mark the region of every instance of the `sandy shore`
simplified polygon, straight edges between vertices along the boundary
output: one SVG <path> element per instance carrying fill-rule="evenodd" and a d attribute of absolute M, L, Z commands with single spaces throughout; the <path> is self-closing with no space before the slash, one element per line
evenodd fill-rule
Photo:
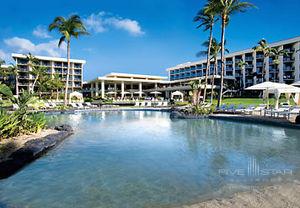
<path fill-rule="evenodd" d="M 300 181 L 295 181 L 287 183 L 278 185 L 268 186 L 258 189 L 254 189 L 248 192 L 240 192 L 233 195 L 232 197 L 228 198 L 215 199 L 200 203 L 192 205 L 182 206 L 182 208 L 300 208 Z"/>
<path fill-rule="evenodd" d="M 44 137 L 48 135 L 58 133 L 59 131 L 52 129 L 47 129 L 45 130 L 44 130 L 39 133 L 31 134 L 27 135 L 23 135 L 9 139 L 5 139 L 0 141 L 0 161 L 7 159 L 7 158 L 11 153 L 20 148 L 28 141 L 33 140 Z"/>

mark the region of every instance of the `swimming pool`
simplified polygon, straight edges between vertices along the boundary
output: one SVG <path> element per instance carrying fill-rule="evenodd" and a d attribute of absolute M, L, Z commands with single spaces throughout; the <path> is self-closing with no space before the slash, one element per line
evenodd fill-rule
<path fill-rule="evenodd" d="M 0 181 L 0 207 L 28 207 L 37 208 L 44 207 L 94 207 L 113 208 L 169 207 L 201 201 L 209 197 L 218 196 L 278 178 L 286 180 L 295 177 L 296 173 L 300 166 L 300 145 L 299 130 L 288 129 L 252 124 L 239 123 L 206 119 L 194 120 L 170 120 L 168 112 L 138 111 L 106 111 L 52 116 L 52 123 L 70 123 L 75 129 L 75 134 L 66 140 L 59 146 L 11 177 Z"/>

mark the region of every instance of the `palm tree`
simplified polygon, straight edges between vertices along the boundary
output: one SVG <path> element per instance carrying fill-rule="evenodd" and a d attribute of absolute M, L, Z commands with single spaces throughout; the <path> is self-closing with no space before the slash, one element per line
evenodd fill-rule
<path fill-rule="evenodd" d="M 203 100 L 205 103 L 207 87 L 208 78 L 208 74 L 210 70 L 210 54 L 211 46 L 213 38 L 213 29 L 214 25 L 218 20 L 218 18 L 216 18 L 217 12 L 216 14 L 216 10 L 213 9 L 214 4 L 213 6 L 212 2 L 209 2 L 204 8 L 199 11 L 197 15 L 194 19 L 195 22 L 199 22 L 201 24 L 196 28 L 204 28 L 204 31 L 208 31 L 209 29 L 209 39 L 207 49 L 207 63 L 205 79 L 205 84 L 204 89 Z"/>
<path fill-rule="evenodd" d="M 31 69 L 33 70 L 29 72 L 35 77 L 34 80 L 32 87 L 32 94 L 34 91 L 34 89 L 38 81 L 44 77 L 47 73 L 46 74 L 47 69 L 48 68 L 43 66 L 37 65 L 36 65 Z"/>
<path fill-rule="evenodd" d="M 190 88 L 191 86 L 192 98 L 192 103 L 193 105 L 197 105 L 198 104 L 201 93 L 201 80 L 195 80 L 190 82 L 189 83 Z"/>
<path fill-rule="evenodd" d="M 280 59 L 279 58 L 283 56 L 288 56 L 289 54 L 285 49 L 271 48 L 270 50 L 270 54 L 268 55 L 273 58 L 273 62 L 275 66 L 274 78 L 276 82 L 277 77 L 276 70 L 277 70 L 280 63 Z"/>
<path fill-rule="evenodd" d="M 64 84 L 61 80 L 59 76 L 60 75 L 55 75 L 51 78 L 50 83 L 51 89 L 56 91 L 56 98 L 57 102 L 59 98 L 59 90 L 63 89 L 64 85 Z"/>
<path fill-rule="evenodd" d="M 17 65 L 12 64 L 8 67 L 9 71 L 9 74 L 13 76 L 15 80 L 15 91 L 17 96 L 19 96 L 19 70 Z"/>
<path fill-rule="evenodd" d="M 247 8 L 251 7 L 255 7 L 251 4 L 247 2 L 242 2 L 239 0 L 210 0 L 211 2 L 214 6 L 212 9 L 217 12 L 220 16 L 222 21 L 221 26 L 222 29 L 221 34 L 221 67 L 221 77 L 220 90 L 218 102 L 218 106 L 220 106 L 222 102 L 224 80 L 225 66 L 225 36 L 226 28 L 229 24 L 230 16 L 236 13 L 241 12 L 245 12 Z"/>
<path fill-rule="evenodd" d="M 241 69 L 241 73 L 244 74 L 245 72 L 245 67 L 249 64 L 243 60 L 240 60 L 237 64 L 237 66 Z M 243 89 L 245 86 L 244 85 L 244 81 L 242 81 Z M 242 80 L 244 79 L 243 77 Z"/>
<path fill-rule="evenodd" d="M 221 43 L 218 43 L 216 39 L 214 37 L 212 40 L 210 52 L 210 60 L 213 60 L 214 62 L 214 70 L 211 83 L 212 87 L 211 92 L 211 104 L 213 101 L 213 89 L 215 78 L 216 74 L 217 76 L 218 68 L 218 60 L 217 60 L 221 50 Z M 201 51 L 196 55 L 198 56 L 207 55 L 207 51 Z M 209 43 L 209 41 L 205 41 L 202 45 L 205 47 L 208 47 Z M 225 52 L 228 53 L 229 53 L 229 50 L 225 48 Z M 225 43 L 226 45 L 226 40 Z"/>
<path fill-rule="evenodd" d="M 27 56 L 26 54 L 26 57 L 29 69 L 29 73 L 33 75 L 35 75 L 35 71 L 36 69 L 39 65 L 39 60 L 34 56 L 30 53 L 29 52 Z M 34 91 L 35 84 L 36 80 L 30 90 L 30 86 L 28 90 L 28 91 L 33 93 Z"/>
<path fill-rule="evenodd" d="M 269 57 L 271 48 L 269 46 L 266 40 L 264 39 L 263 39 L 259 41 L 257 46 L 256 46 L 252 49 L 257 52 L 262 52 L 264 57 L 265 58 Z M 262 79 L 263 83 L 265 79 L 264 74 L 265 76 L 265 68 L 266 64 L 264 60 L 263 64 L 262 75 Z"/>
<path fill-rule="evenodd" d="M 70 46 L 71 38 L 73 37 L 77 38 L 82 35 L 88 35 L 88 33 L 81 19 L 78 15 L 72 15 L 72 16 L 66 19 L 66 18 L 60 16 L 55 18 L 52 23 L 48 26 L 49 31 L 56 30 L 60 33 L 61 36 L 58 45 L 59 48 L 63 42 L 67 42 L 67 59 L 68 63 L 67 72 L 67 76 L 65 86 L 64 104 L 67 105 L 68 99 L 68 89 L 69 83 L 70 63 Z"/>

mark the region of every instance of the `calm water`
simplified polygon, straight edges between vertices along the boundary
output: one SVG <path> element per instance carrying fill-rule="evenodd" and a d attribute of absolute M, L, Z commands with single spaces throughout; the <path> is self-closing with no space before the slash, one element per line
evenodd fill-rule
<path fill-rule="evenodd" d="M 209 196 L 217 196 L 270 180 L 277 179 L 279 173 L 283 180 L 295 177 L 295 173 L 300 166 L 300 131 L 252 124 L 243 124 L 205 119 L 201 120 L 184 120 L 170 121 L 168 113 L 158 112 L 125 111 L 121 112 L 100 112 L 53 116 L 53 123 L 71 123 L 77 132 L 65 141 L 57 148 L 8 179 L 0 181 L 0 207 L 20 207 L 45 208 L 74 207 L 132 208 L 155 207 L 169 207 L 201 201 Z"/>

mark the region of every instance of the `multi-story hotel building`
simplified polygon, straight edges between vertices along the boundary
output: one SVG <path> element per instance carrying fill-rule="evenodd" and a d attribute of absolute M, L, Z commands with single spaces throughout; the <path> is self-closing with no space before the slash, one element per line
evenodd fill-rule
<path fill-rule="evenodd" d="M 193 80 L 204 79 L 207 65 L 206 60 L 200 60 L 202 61 L 184 63 L 167 69 L 169 76 L 167 80 L 163 77 L 144 75 L 138 75 L 118 73 L 112 73 L 88 82 L 85 86 L 84 91 L 86 96 L 96 96 L 105 97 L 112 96 L 122 98 L 130 96 L 131 97 L 151 96 L 155 92 L 159 92 L 162 97 L 169 98 L 172 93 L 176 91 L 180 91 L 187 96 L 190 89 L 189 82 Z M 226 65 L 224 78 L 226 83 L 226 87 L 230 86 L 233 89 L 242 89 L 264 81 L 280 82 L 290 84 L 300 80 L 300 37 L 294 38 L 270 44 L 269 46 L 281 50 L 287 51 L 288 55 L 279 57 L 280 61 L 279 65 L 274 64 L 274 57 L 264 57 L 263 52 L 256 52 L 252 49 L 247 49 L 242 51 L 226 54 Z M 219 56 L 217 63 L 211 62 L 210 70 L 208 75 L 209 81 L 213 78 L 215 64 L 218 64 L 215 79 L 216 80 L 214 88 L 218 88 L 221 72 L 221 61 Z M 242 69 L 237 65 L 241 61 L 248 63 Z M 212 87 L 209 82 L 208 89 Z"/>
<path fill-rule="evenodd" d="M 225 80 L 233 80 L 241 88 L 245 88 L 255 84 L 263 82 L 263 78 L 262 76 L 264 73 L 264 81 L 270 81 L 290 84 L 300 80 L 300 69 L 299 71 L 300 63 L 299 53 L 300 45 L 300 37 L 289 39 L 270 44 L 269 46 L 280 50 L 284 50 L 288 52 L 288 56 L 279 56 L 280 63 L 277 67 L 273 61 L 273 57 L 264 57 L 263 52 L 256 52 L 252 49 L 248 49 L 241 51 L 228 54 L 226 56 Z M 207 63 L 205 59 L 200 61 L 184 63 L 168 69 L 170 81 L 180 81 L 185 82 L 195 78 L 201 78 L 205 77 Z M 219 78 L 221 73 L 221 61 L 219 56 L 217 63 L 211 62 L 209 77 L 211 80 L 213 73 L 214 65 L 218 64 L 217 78 Z M 238 64 L 241 60 L 247 63 L 244 69 L 239 68 Z M 263 67 L 265 68 L 263 73 Z"/>
<path fill-rule="evenodd" d="M 34 76 L 29 72 L 32 70 L 29 66 L 27 56 L 22 54 L 17 54 L 13 53 L 12 56 L 15 62 L 19 69 L 19 90 L 25 89 L 26 90 L 31 89 L 34 81 Z M 41 66 L 47 67 L 47 72 L 49 75 L 53 75 L 57 74 L 61 78 L 63 82 L 66 82 L 67 68 L 68 64 L 67 59 L 63 58 L 58 58 L 42 56 L 35 56 Z M 83 79 L 83 67 L 86 62 L 85 60 L 70 59 L 71 63 L 69 81 L 69 92 L 77 91 L 81 91 L 82 87 Z"/>

